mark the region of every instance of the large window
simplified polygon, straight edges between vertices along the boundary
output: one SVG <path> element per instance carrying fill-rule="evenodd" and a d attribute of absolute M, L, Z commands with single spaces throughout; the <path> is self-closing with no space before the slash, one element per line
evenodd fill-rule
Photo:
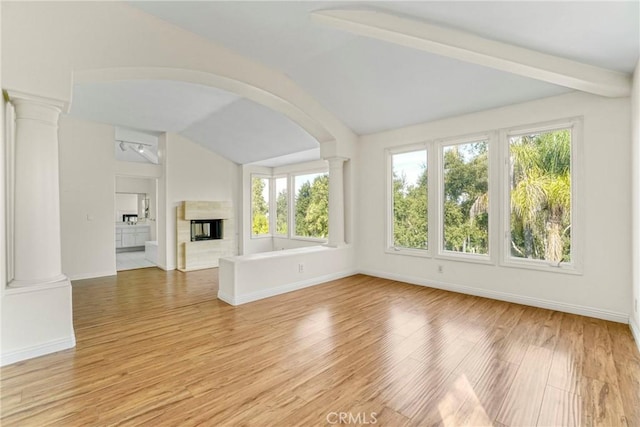
<path fill-rule="evenodd" d="M 276 214 L 275 235 L 286 236 L 288 235 L 288 222 L 289 202 L 288 181 L 287 177 L 280 177 L 275 179 L 276 208 Z"/>
<path fill-rule="evenodd" d="M 536 260 L 558 266 L 572 261 L 572 130 L 568 128 L 515 134 L 508 135 L 509 157 L 509 198 L 510 204 L 509 227 L 509 251 L 511 259 Z"/>
<path fill-rule="evenodd" d="M 296 237 L 320 239 L 326 239 L 328 235 L 328 173 L 313 173 L 311 174 L 297 175 L 293 178 L 295 191 L 294 206 L 293 210 L 294 216 L 295 228 L 294 233 Z"/>
<path fill-rule="evenodd" d="M 425 148 L 420 150 L 391 154 L 392 188 L 393 241 L 391 246 L 397 249 L 402 248 L 428 250 L 428 193 L 427 152 Z"/>
<path fill-rule="evenodd" d="M 579 142 L 581 127 L 580 118 L 519 128 L 487 130 L 485 134 L 426 142 L 422 144 L 387 150 L 388 182 L 386 251 L 390 253 L 439 258 L 531 269 L 581 274 L 581 229 L 576 211 L 580 209 L 578 194 L 580 161 Z"/>
<path fill-rule="evenodd" d="M 269 208 L 270 179 L 268 178 L 253 176 L 251 180 L 251 220 L 252 236 L 268 235 L 270 233 Z"/>
<path fill-rule="evenodd" d="M 488 169 L 489 165 L 487 140 L 445 145 L 442 149 L 443 175 L 441 179 L 443 184 L 442 199 L 443 244 L 442 249 L 449 252 L 486 255 L 489 251 L 489 200 Z"/>

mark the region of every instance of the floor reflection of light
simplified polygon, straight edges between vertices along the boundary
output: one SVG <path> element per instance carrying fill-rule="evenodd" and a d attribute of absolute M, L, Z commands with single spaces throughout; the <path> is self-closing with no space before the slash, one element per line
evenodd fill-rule
<path fill-rule="evenodd" d="M 426 345 L 431 332 L 427 325 L 407 337 L 390 331 L 386 335 L 383 341 L 387 344 L 386 351 L 387 356 L 384 360 L 385 368 L 390 374 L 397 368 L 398 364 L 402 363 L 406 358 L 419 348 Z"/>
<path fill-rule="evenodd" d="M 420 313 L 409 311 L 400 307 L 392 307 L 388 314 L 389 316 L 387 322 L 389 329 L 393 332 L 406 336 L 427 324 L 427 319 L 425 315 Z"/>
<path fill-rule="evenodd" d="M 469 406 L 473 409 L 464 412 L 469 414 L 466 421 L 471 421 L 471 425 L 478 426 L 492 426 L 491 420 L 484 409 L 482 404 L 479 400 L 466 376 L 463 373 L 455 382 L 452 389 L 438 402 L 438 407 L 442 421 L 442 425 L 446 427 L 459 427 L 464 420 L 458 418 L 457 413 L 463 406 Z"/>
<path fill-rule="evenodd" d="M 320 331 L 328 335 L 332 335 L 334 324 L 327 308 L 322 308 L 309 313 L 307 316 L 302 317 L 295 327 L 295 334 L 296 338 L 304 338 L 313 332 Z"/>

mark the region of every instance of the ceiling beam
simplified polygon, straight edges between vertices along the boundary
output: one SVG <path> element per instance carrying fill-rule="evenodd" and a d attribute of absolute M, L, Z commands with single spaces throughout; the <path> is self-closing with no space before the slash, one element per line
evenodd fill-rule
<path fill-rule="evenodd" d="M 318 22 L 352 33 L 468 62 L 578 90 L 608 97 L 625 97 L 631 94 L 631 78 L 628 74 L 601 68 L 510 44 L 487 39 L 470 33 L 443 27 L 378 11 L 369 10 L 332 9 L 312 12 L 311 17 Z"/>

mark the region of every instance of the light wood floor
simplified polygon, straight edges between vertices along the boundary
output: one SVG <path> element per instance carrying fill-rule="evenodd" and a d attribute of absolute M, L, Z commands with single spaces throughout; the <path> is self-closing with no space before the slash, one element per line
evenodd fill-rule
<path fill-rule="evenodd" d="M 74 312 L 77 348 L 1 368 L 2 426 L 77 426 L 140 425 L 161 426 L 220 425 L 293 426 L 331 425 L 341 420 L 388 426 L 418 425 L 581 426 L 640 426 L 640 357 L 626 325 L 442 291 L 359 275 L 234 308 L 216 299 L 218 270 L 184 273 L 148 269 L 122 272 L 117 277 L 73 282 Z"/>

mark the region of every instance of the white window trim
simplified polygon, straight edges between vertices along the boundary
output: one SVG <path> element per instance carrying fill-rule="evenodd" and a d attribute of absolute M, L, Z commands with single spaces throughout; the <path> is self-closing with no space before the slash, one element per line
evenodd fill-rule
<path fill-rule="evenodd" d="M 583 119 L 580 117 L 504 129 L 500 131 L 501 151 L 501 164 L 503 169 L 502 180 L 503 192 L 502 197 L 503 201 L 501 211 L 503 212 L 502 227 L 504 234 L 502 248 L 501 266 L 536 270 L 541 271 L 579 275 L 583 274 L 583 241 L 584 231 L 581 219 L 577 212 L 584 213 L 583 202 L 581 195 L 581 186 L 583 182 L 582 154 L 583 124 Z M 543 260 L 524 259 L 511 256 L 510 199 L 510 170 L 509 166 L 510 152 L 509 138 L 515 136 L 531 133 L 541 133 L 564 129 L 571 129 L 571 248 L 571 263 L 552 264 Z"/>
<path fill-rule="evenodd" d="M 289 226 L 290 224 L 290 212 L 291 210 L 289 204 L 287 207 L 287 234 L 281 234 L 277 232 L 277 198 L 276 179 L 286 179 L 287 191 L 287 203 L 290 204 L 290 181 L 287 174 L 279 174 L 271 177 L 271 181 L 272 185 L 270 196 L 270 211 L 275 213 L 274 215 L 270 215 L 270 222 L 272 219 L 272 222 L 270 230 L 272 230 L 272 236 L 278 238 L 289 238 L 291 230 Z"/>
<path fill-rule="evenodd" d="M 432 206 L 431 195 L 433 191 L 433 180 L 431 176 L 433 144 L 429 141 L 425 141 L 420 143 L 389 148 L 385 149 L 386 175 L 386 217 L 384 249 L 385 253 L 397 255 L 403 255 L 428 258 L 432 258 L 433 235 L 432 226 L 435 213 L 433 211 Z M 393 155 L 406 153 L 425 150 L 427 159 L 428 193 L 428 216 L 427 221 L 428 227 L 427 240 L 427 249 L 409 248 L 398 247 L 394 245 L 393 183 Z"/>
<path fill-rule="evenodd" d="M 309 242 L 324 243 L 328 242 L 328 238 L 320 238 L 305 236 L 299 236 L 295 234 L 296 227 L 295 220 L 295 207 L 296 209 L 295 200 L 296 195 L 295 192 L 295 178 L 299 176 L 315 174 L 325 174 L 329 175 L 329 168 L 315 168 L 309 170 L 299 171 L 294 173 L 290 173 L 288 183 L 290 191 L 289 192 L 289 223 L 290 225 L 288 231 L 289 239 L 292 240 L 305 241 Z"/>
<path fill-rule="evenodd" d="M 271 206 L 272 178 L 270 175 L 257 173 L 250 173 L 249 192 L 249 197 L 250 201 L 249 205 L 249 209 L 250 237 L 252 239 L 262 239 L 269 238 L 273 237 L 272 230 Z M 254 234 L 253 229 L 253 207 L 254 205 L 252 187 L 253 189 L 253 182 L 254 178 L 267 179 L 269 187 L 269 233 L 263 234 Z"/>
<path fill-rule="evenodd" d="M 438 251 L 435 258 L 441 259 L 461 261 L 484 264 L 495 264 L 494 260 L 497 249 L 492 238 L 492 231 L 495 229 L 493 220 L 495 209 L 493 209 L 494 187 L 492 177 L 494 173 L 493 156 L 495 144 L 495 133 L 482 133 L 459 137 L 449 138 L 436 141 L 437 152 L 436 179 L 437 190 L 435 194 L 434 207 L 437 215 L 436 226 L 436 237 L 438 244 Z M 488 242 L 488 254 L 476 254 L 452 251 L 444 249 L 444 179 L 444 148 L 453 145 L 461 145 L 480 141 L 487 141 L 488 147 L 488 183 L 489 205 Z"/>
<path fill-rule="evenodd" d="M 471 135 L 431 140 L 413 144 L 387 148 L 384 150 L 386 171 L 386 190 L 385 194 L 386 210 L 384 252 L 389 254 L 448 260 L 556 273 L 579 275 L 583 274 L 583 251 L 584 233 L 583 220 L 577 213 L 584 213 L 584 201 L 582 197 L 582 188 L 584 184 L 583 153 L 583 117 L 573 117 L 558 120 L 475 133 Z M 537 133 L 569 128 L 572 132 L 571 155 L 572 239 L 570 263 L 563 263 L 557 266 L 544 261 L 511 257 L 509 162 L 509 137 L 530 133 Z M 444 206 L 442 202 L 444 198 L 443 161 L 443 146 L 473 142 L 483 139 L 489 140 L 489 255 L 484 255 L 461 253 L 444 250 Z M 393 246 L 393 200 L 392 155 L 426 149 L 429 182 L 428 189 L 428 225 L 428 249 L 402 248 Z"/>

